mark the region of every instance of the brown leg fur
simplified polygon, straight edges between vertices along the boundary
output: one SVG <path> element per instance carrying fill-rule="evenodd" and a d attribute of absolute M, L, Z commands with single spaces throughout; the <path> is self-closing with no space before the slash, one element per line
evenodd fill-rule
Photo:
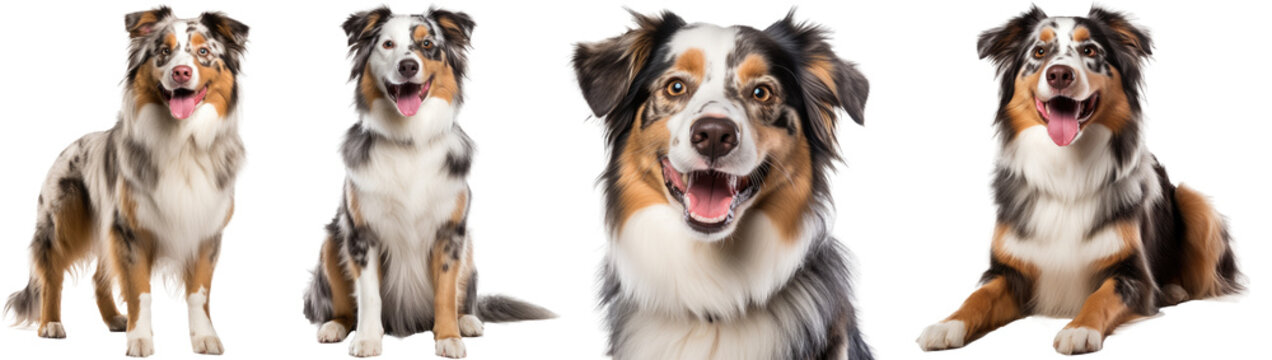
<path fill-rule="evenodd" d="M 42 286 L 40 320 L 37 334 L 42 337 L 53 338 L 65 338 L 65 332 L 60 322 L 60 309 L 62 285 L 65 273 L 73 264 L 82 259 L 90 246 L 93 217 L 89 204 L 81 184 L 64 182 L 60 185 L 63 197 L 52 217 L 53 237 L 47 246 L 34 245 L 37 273 Z"/>
<path fill-rule="evenodd" d="M 332 313 L 331 321 L 338 323 L 347 330 L 354 330 L 355 308 L 356 300 L 353 294 L 353 283 L 351 279 L 346 273 L 345 268 L 341 265 L 340 250 L 337 243 L 329 237 L 324 244 L 322 256 L 323 268 L 327 280 L 331 289 Z"/>
<path fill-rule="evenodd" d="M 975 340 L 995 329 L 1023 317 L 1022 311 L 1011 291 L 1005 278 L 997 277 L 987 282 L 970 296 L 956 312 L 945 321 L 957 320 L 962 321 L 966 329 L 965 344 Z"/>
<path fill-rule="evenodd" d="M 96 301 L 102 319 L 111 332 L 121 332 L 126 330 L 127 322 L 127 317 L 119 313 L 114 297 L 113 289 L 114 285 L 106 263 L 106 259 L 99 259 L 93 278 Z"/>
<path fill-rule="evenodd" d="M 1101 350 L 1103 338 L 1110 334 L 1118 326 L 1128 321 L 1138 317 L 1126 304 L 1121 296 L 1116 291 L 1117 281 L 1111 278 L 1105 280 L 1102 284 L 1084 303 L 1077 317 L 1073 319 L 1057 337 L 1054 344 L 1057 350 L 1064 354 L 1078 354 Z M 1092 329 L 1096 334 L 1088 335 L 1065 334 L 1068 330 Z M 1062 343 L 1062 337 L 1068 336 L 1068 344 Z M 1072 342 L 1084 342 L 1084 344 L 1076 344 Z"/>
<path fill-rule="evenodd" d="M 445 239 L 439 239 L 435 243 L 430 255 L 430 268 L 435 290 L 434 309 L 434 322 L 433 329 L 435 340 L 454 338 L 460 337 L 458 322 L 458 306 L 459 302 L 458 289 L 458 274 L 461 269 L 460 259 L 454 256 L 457 252 L 448 251 L 447 246 L 459 246 Z"/>
<path fill-rule="evenodd" d="M 1235 274 L 1225 277 L 1220 272 L 1220 266 L 1225 256 L 1231 256 L 1228 242 L 1226 238 L 1223 220 L 1203 195 L 1188 187 L 1180 185 L 1176 190 L 1175 195 L 1177 206 L 1184 223 L 1184 264 L 1179 282 L 1192 299 L 1206 298 L 1235 292 L 1238 288 L 1232 278 Z"/>

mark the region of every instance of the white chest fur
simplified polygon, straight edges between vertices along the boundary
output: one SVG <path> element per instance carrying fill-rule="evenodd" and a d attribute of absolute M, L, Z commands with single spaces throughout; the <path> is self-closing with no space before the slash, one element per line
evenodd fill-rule
<path fill-rule="evenodd" d="M 615 349 L 617 354 L 624 354 L 624 359 L 772 359 L 779 353 L 783 331 L 775 315 L 765 312 L 753 312 L 725 323 L 711 323 L 690 319 L 681 319 L 659 316 L 635 316 L 627 325 L 625 334 L 627 338 L 622 349 Z"/>

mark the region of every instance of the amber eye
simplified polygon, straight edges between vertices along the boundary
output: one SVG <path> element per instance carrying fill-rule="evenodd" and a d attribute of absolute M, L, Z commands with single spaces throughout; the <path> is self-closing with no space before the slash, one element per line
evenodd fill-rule
<path fill-rule="evenodd" d="M 1098 55 L 1099 53 L 1098 49 L 1093 45 L 1088 45 L 1083 48 L 1083 54 L 1086 56 L 1090 57 L 1094 57 Z"/>
<path fill-rule="evenodd" d="M 1040 58 L 1044 57 L 1047 53 L 1047 51 L 1045 48 L 1038 46 L 1040 47 L 1036 47 L 1033 51 L 1033 56 L 1036 58 Z"/>
<path fill-rule="evenodd" d="M 395 47 L 395 43 L 391 40 L 386 40 L 382 45 L 383 48 L 386 49 L 392 49 Z"/>
<path fill-rule="evenodd" d="M 684 94 L 686 91 L 686 86 L 683 81 L 679 80 L 673 80 L 667 84 L 666 90 L 667 94 L 671 96 L 678 96 Z"/>
<path fill-rule="evenodd" d="M 766 85 L 759 85 L 753 89 L 752 94 L 754 99 L 760 102 L 767 102 L 772 96 L 771 89 Z"/>
<path fill-rule="evenodd" d="M 209 50 L 206 48 L 201 48 L 198 50 L 198 54 L 201 55 L 205 56 L 209 54 Z"/>
<path fill-rule="evenodd" d="M 427 49 L 426 50 L 433 48 L 434 45 L 432 41 L 430 40 L 424 40 L 421 45 L 423 49 Z"/>

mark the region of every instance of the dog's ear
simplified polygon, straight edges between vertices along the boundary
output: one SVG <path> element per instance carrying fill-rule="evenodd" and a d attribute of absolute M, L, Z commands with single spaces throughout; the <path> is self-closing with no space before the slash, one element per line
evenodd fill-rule
<path fill-rule="evenodd" d="M 1030 44 L 1029 37 L 1038 23 L 1047 18 L 1046 14 L 1035 5 L 1030 10 L 1010 20 L 1003 26 L 985 31 L 980 35 L 977 45 L 979 57 L 983 59 L 988 58 L 999 67 L 1000 73 L 1024 54 L 1024 47 Z"/>
<path fill-rule="evenodd" d="M 665 38 L 685 24 L 681 18 L 670 12 L 664 12 L 658 16 L 648 16 L 631 11 L 637 26 L 622 35 L 593 43 L 581 43 L 576 45 L 572 61 L 580 88 L 593 113 L 598 117 L 603 117 L 612 112 L 619 106 L 622 99 L 631 91 L 632 83 L 641 70 L 649 63 L 660 38 Z"/>
<path fill-rule="evenodd" d="M 249 28 L 248 26 L 219 12 L 206 12 L 200 15 L 200 22 L 206 27 L 212 31 L 212 36 L 216 37 L 224 46 L 226 50 L 226 58 L 227 64 L 233 72 L 238 69 L 238 61 L 245 49 Z"/>
<path fill-rule="evenodd" d="M 798 71 L 794 73 L 802 94 L 803 111 L 805 118 L 803 129 L 812 146 L 820 148 L 831 154 L 837 153 L 835 128 L 837 121 L 836 108 L 843 109 L 857 124 L 864 124 L 864 108 L 869 92 L 869 84 L 865 77 L 853 64 L 839 58 L 832 50 L 827 40 L 829 33 L 814 24 L 795 22 L 793 10 L 783 19 L 767 27 L 764 32 L 785 51 Z"/>
<path fill-rule="evenodd" d="M 135 12 L 125 15 L 125 28 L 129 33 L 131 38 L 135 38 L 147 36 L 155 30 L 154 25 L 171 16 L 172 12 L 170 8 L 166 6 L 162 6 L 152 10 Z"/>
<path fill-rule="evenodd" d="M 1089 19 L 1113 31 L 1109 34 L 1110 38 L 1116 41 L 1118 46 L 1125 52 L 1139 58 L 1148 58 L 1152 53 L 1152 42 L 1147 31 L 1131 23 L 1125 14 L 1096 7 L 1092 7 L 1088 15 Z"/>
<path fill-rule="evenodd" d="M 352 47 L 356 45 L 361 41 L 369 39 L 375 34 L 377 29 L 393 15 L 391 11 L 386 5 L 373 10 L 358 12 L 350 15 L 348 19 L 341 25 L 348 38 L 348 45 Z"/>
<path fill-rule="evenodd" d="M 438 9 L 431 9 L 428 16 L 440 26 L 445 40 L 456 45 L 460 48 L 467 48 L 470 44 L 472 31 L 475 26 L 475 23 L 470 16 L 462 12 L 454 12 Z"/>

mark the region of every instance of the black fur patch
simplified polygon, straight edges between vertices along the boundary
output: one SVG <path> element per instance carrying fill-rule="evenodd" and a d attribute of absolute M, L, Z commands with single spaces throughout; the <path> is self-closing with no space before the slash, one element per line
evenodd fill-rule
<path fill-rule="evenodd" d="M 1003 278 L 1006 283 L 1008 290 L 1017 304 L 1022 314 L 1027 315 L 1033 313 L 1032 299 L 1034 291 L 1034 282 L 1017 269 L 1011 267 L 1000 261 L 991 253 L 991 263 L 990 268 L 982 275 L 980 283 L 983 285 L 997 278 Z"/>
<path fill-rule="evenodd" d="M 448 152 L 446 158 L 446 170 L 452 177 L 461 178 L 467 176 L 471 167 L 472 161 L 472 155 L 474 151 L 474 146 L 472 141 L 463 130 L 456 126 L 454 133 L 461 143 L 459 147 Z"/>
<path fill-rule="evenodd" d="M 1097 277 L 1097 281 L 1102 282 L 1106 279 L 1113 279 L 1115 283 L 1115 291 L 1127 307 L 1138 315 L 1147 316 L 1155 315 L 1158 311 L 1157 306 L 1157 300 L 1160 296 L 1159 289 L 1156 285 L 1152 276 L 1141 260 L 1141 254 L 1137 252 L 1102 271 L 1102 276 Z"/>

